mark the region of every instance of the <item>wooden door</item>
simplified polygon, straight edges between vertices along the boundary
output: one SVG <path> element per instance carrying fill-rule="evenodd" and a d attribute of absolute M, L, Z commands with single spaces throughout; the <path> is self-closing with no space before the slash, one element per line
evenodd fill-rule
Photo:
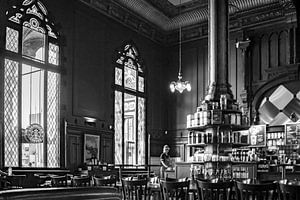
<path fill-rule="evenodd" d="M 81 135 L 72 134 L 68 134 L 67 137 L 67 168 L 71 170 L 71 172 L 72 172 L 77 169 L 81 164 L 82 166 L 82 139 Z"/>
<path fill-rule="evenodd" d="M 101 158 L 104 162 L 108 163 L 112 163 L 114 162 L 113 157 L 114 153 L 113 144 L 113 134 L 111 133 L 104 133 L 106 134 L 102 134 L 101 145 Z"/>

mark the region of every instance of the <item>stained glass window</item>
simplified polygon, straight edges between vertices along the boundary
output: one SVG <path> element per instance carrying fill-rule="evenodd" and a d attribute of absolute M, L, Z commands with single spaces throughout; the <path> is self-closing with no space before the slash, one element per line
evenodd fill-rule
<path fill-rule="evenodd" d="M 11 28 L 7 27 L 6 30 L 6 50 L 9 50 L 17 53 L 18 51 L 18 45 L 19 35 L 18 31 L 15 30 Z"/>
<path fill-rule="evenodd" d="M 115 109 L 114 107 L 115 113 L 115 121 L 114 125 L 115 135 L 115 163 L 118 164 L 122 164 L 123 146 L 122 147 L 123 136 L 122 132 L 123 128 L 122 118 L 123 114 L 123 103 L 122 92 L 116 91 L 115 92 Z"/>
<path fill-rule="evenodd" d="M 125 87 L 129 88 L 130 89 L 136 90 L 136 83 L 137 77 L 136 70 L 132 69 L 128 67 L 125 67 L 124 70 L 125 70 L 124 73 L 124 83 Z"/>
<path fill-rule="evenodd" d="M 115 68 L 115 84 L 122 86 L 122 75 L 123 77 L 122 73 L 123 75 L 122 70 L 123 69 L 117 68 Z"/>
<path fill-rule="evenodd" d="M 139 87 L 138 91 L 139 89 L 139 92 L 144 92 L 144 78 L 140 76 L 138 78 L 138 83 Z"/>
<path fill-rule="evenodd" d="M 145 164 L 146 158 L 146 122 L 145 118 L 146 114 L 146 107 L 145 84 L 144 85 L 145 80 L 142 68 L 142 64 L 136 47 L 131 44 L 127 44 L 118 51 L 118 56 L 116 60 L 115 75 L 115 83 L 116 87 L 115 96 L 115 164 L 123 164 L 134 165 L 139 164 L 141 165 Z M 124 86 L 123 84 L 124 79 Z"/>
<path fill-rule="evenodd" d="M 57 65 L 59 64 L 59 46 L 51 43 L 49 43 L 49 61 L 48 61 L 50 64 Z"/>
<path fill-rule="evenodd" d="M 60 126 L 59 128 L 60 120 L 59 110 L 60 78 L 59 57 L 58 33 L 55 30 L 54 24 L 47 16 L 48 12 L 44 5 L 38 0 L 21 0 L 18 5 L 14 5 L 6 12 L 7 20 L 5 50 L 10 52 L 10 59 L 4 57 L 4 97 L 3 101 L 4 109 L 4 161 L 5 167 L 60 167 Z M 20 41 L 22 51 L 18 48 Z"/>
<path fill-rule="evenodd" d="M 145 126 L 146 128 L 145 124 L 146 120 L 145 119 L 145 99 L 141 97 L 139 97 L 138 100 L 138 141 L 145 141 L 145 135 L 146 133 Z M 136 164 L 143 165 L 145 164 L 145 143 L 143 142 L 139 142 L 138 147 L 138 163 Z"/>
<path fill-rule="evenodd" d="M 59 165 L 59 158 L 60 154 L 59 150 L 60 144 L 59 146 L 60 141 L 59 132 L 59 106 L 60 106 L 59 102 L 60 80 L 60 75 L 57 73 L 52 72 L 48 72 L 47 89 L 47 122 L 47 140 L 48 144 L 47 142 L 48 167 L 58 167 Z"/>
<path fill-rule="evenodd" d="M 33 59 L 36 59 L 41 61 L 45 61 L 45 36 L 44 31 L 37 31 L 41 29 L 35 28 L 35 26 L 39 26 L 39 24 L 37 20 L 30 20 L 30 23 L 24 22 L 26 25 L 23 26 L 22 51 L 23 56 L 27 56 Z"/>
<path fill-rule="evenodd" d="M 4 147 L 5 151 L 4 154 L 5 166 L 9 166 L 14 167 L 18 166 L 19 155 L 18 152 L 18 148 L 19 132 L 18 134 L 19 126 L 18 119 L 19 117 L 17 108 L 19 103 L 18 98 L 18 67 L 19 63 L 11 60 L 5 59 L 4 68 L 4 136 L 5 134 Z"/>

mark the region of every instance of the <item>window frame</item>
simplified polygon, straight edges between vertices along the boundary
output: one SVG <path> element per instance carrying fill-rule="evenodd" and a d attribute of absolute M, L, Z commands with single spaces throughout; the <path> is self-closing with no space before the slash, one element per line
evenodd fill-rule
<path fill-rule="evenodd" d="M 62 86 L 61 88 L 62 72 L 61 66 L 62 60 L 62 48 L 60 37 L 60 35 L 51 19 L 48 11 L 41 1 L 35 0 L 28 1 L 25 0 L 17 3 L 19 5 L 7 5 L 8 9 L 7 9 L 4 22 L 1 27 L 4 37 L 3 46 L 1 43 L 1 49 L 3 49 L 0 63 L 3 68 L 1 72 L 1 78 L 2 90 L 4 91 L 4 83 L 5 79 L 4 75 L 5 61 L 7 59 L 18 63 L 18 80 L 17 84 L 18 90 L 17 98 L 18 100 L 18 106 L 17 110 L 18 116 L 18 157 L 17 166 L 11 166 L 18 168 L 33 168 L 35 169 L 40 168 L 44 169 L 49 168 L 61 168 L 64 164 L 62 156 L 62 149 L 61 118 L 61 94 Z M 23 166 L 22 159 L 22 103 L 22 69 L 24 64 L 40 69 L 44 71 L 43 78 L 43 95 L 45 98 L 43 104 L 43 113 L 42 117 L 44 122 L 41 124 L 44 130 L 43 153 L 43 167 L 37 167 Z M 48 102 L 49 98 L 48 93 L 48 73 L 52 72 L 59 76 L 57 80 L 58 82 L 58 90 L 56 90 L 58 96 L 57 107 L 58 112 L 57 123 L 58 133 L 57 131 L 58 139 L 58 167 L 49 167 L 48 158 L 48 146 L 51 145 L 48 141 L 47 129 L 49 125 L 47 116 L 48 112 Z M 32 18 L 39 20 L 39 26 L 44 29 L 45 33 L 43 33 L 45 38 L 44 43 L 44 61 L 37 60 L 23 54 L 22 45 L 23 47 L 23 37 L 24 21 L 28 22 Z M 18 32 L 18 51 L 14 52 L 6 49 L 7 28 L 10 28 Z M 38 6 L 41 15 L 44 20 L 42 20 L 35 15 L 26 13 L 19 19 L 19 23 L 10 20 L 10 17 L 14 16 L 18 13 L 25 13 L 28 8 L 32 8 L 32 6 Z M 57 64 L 51 64 L 49 61 L 49 55 L 50 51 L 49 48 L 50 44 L 58 45 Z M 5 140 L 4 125 L 2 127 L 2 133 L 1 137 L 3 142 L 1 142 L 1 153 L 2 157 L 0 164 L 3 167 L 10 167 L 5 165 Z M 5 98 L 3 92 L 1 95 L 1 108 L 2 112 L 1 119 L 2 123 L 4 124 L 4 102 Z M 49 28 L 56 38 L 48 34 Z M 34 30 L 31 26 L 27 28 Z"/>
<path fill-rule="evenodd" d="M 148 153 L 147 132 L 147 85 L 147 75 L 144 64 L 139 54 L 139 51 L 133 41 L 129 41 L 124 43 L 121 48 L 117 50 L 116 57 L 114 60 L 114 71 L 113 75 L 114 84 L 113 82 L 114 88 L 114 103 L 115 101 L 115 92 L 121 92 L 122 96 L 122 163 L 119 164 L 115 163 L 117 165 L 121 165 L 131 167 L 128 165 L 132 165 L 136 166 L 138 162 L 138 147 L 139 143 L 138 132 L 138 99 L 143 97 L 144 101 L 144 126 L 145 124 L 144 131 L 145 129 L 144 138 L 144 153 L 145 151 L 144 160 L 144 165 L 148 165 Z M 135 164 L 125 164 L 126 159 L 125 156 L 125 115 L 124 106 L 125 94 L 132 95 L 135 97 L 135 114 L 136 118 L 135 123 Z M 136 66 L 136 88 L 135 90 L 125 87 L 125 64 L 118 63 L 117 60 L 122 53 L 123 55 L 124 49 L 128 44 L 130 46 L 136 50 L 136 57 L 135 61 L 141 66 Z M 121 69 L 122 71 L 122 85 L 116 84 L 115 76 L 116 72 L 116 68 Z M 141 77 L 144 79 L 144 83 L 143 92 L 139 92 L 139 77 Z M 115 102 L 114 104 L 114 115 L 115 113 Z M 114 116 L 114 124 L 115 122 L 115 114 Z M 114 143 L 115 145 L 115 138 Z M 115 153 L 115 147 L 114 150 Z"/>

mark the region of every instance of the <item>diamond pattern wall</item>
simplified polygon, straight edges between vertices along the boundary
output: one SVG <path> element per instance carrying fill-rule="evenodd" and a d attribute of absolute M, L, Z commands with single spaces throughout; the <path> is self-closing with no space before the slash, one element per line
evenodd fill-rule
<path fill-rule="evenodd" d="M 266 124 L 275 125 L 284 124 L 290 122 L 292 122 L 290 118 L 291 114 L 295 113 L 298 119 L 300 119 L 300 81 L 296 81 L 298 82 L 293 82 L 285 84 L 279 86 L 273 91 L 268 92 L 261 102 L 258 111 L 259 111 L 260 121 L 261 124 Z"/>
<path fill-rule="evenodd" d="M 292 100 L 294 95 L 288 89 L 282 85 L 281 85 L 270 95 L 269 100 L 270 102 L 280 110 L 284 109 L 287 104 Z"/>

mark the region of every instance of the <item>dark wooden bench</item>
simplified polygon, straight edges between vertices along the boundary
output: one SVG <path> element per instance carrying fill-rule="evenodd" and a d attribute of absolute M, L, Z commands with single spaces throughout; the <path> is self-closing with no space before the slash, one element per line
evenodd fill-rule
<path fill-rule="evenodd" d="M 77 199 L 84 200 L 94 200 L 98 199 L 105 200 L 121 200 L 121 194 L 116 188 L 104 186 L 98 187 L 78 187 L 74 188 L 70 187 L 52 188 L 30 188 L 22 189 L 6 190 L 0 191 L 0 200 L 73 200 Z"/>

